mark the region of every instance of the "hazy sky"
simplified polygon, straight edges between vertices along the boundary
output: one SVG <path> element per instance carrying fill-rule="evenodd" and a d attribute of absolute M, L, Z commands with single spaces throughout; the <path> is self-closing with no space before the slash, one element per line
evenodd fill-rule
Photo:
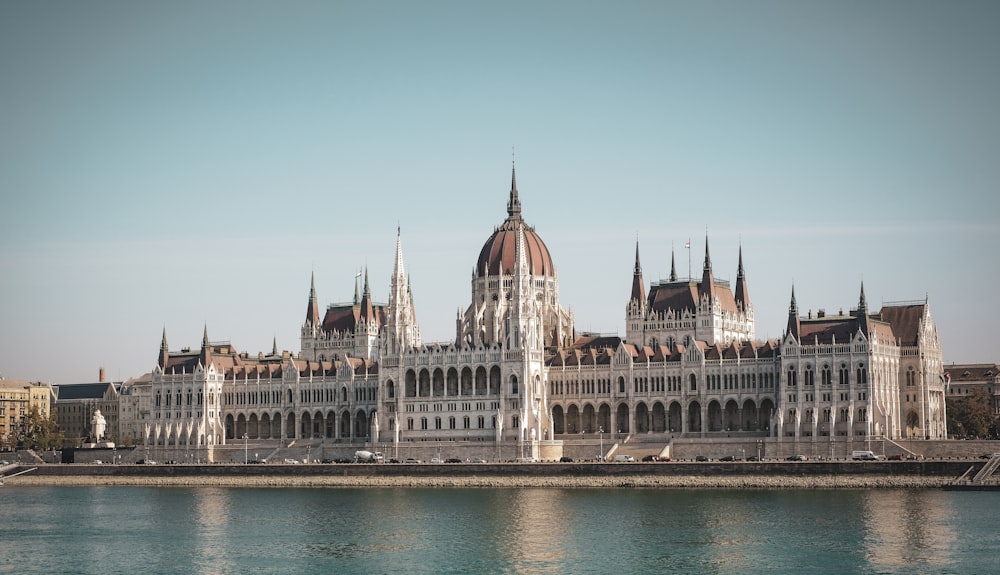
<path fill-rule="evenodd" d="M 387 301 L 398 225 L 424 342 L 454 339 L 456 311 L 470 305 L 471 274 L 481 246 L 505 217 L 513 145 L 524 217 L 547 243 L 559 275 L 561 303 L 575 312 L 577 330 L 623 333 L 637 237 L 646 283 L 667 277 L 673 247 L 681 276 L 688 273 L 684 241 L 691 237 L 693 272 L 699 277 L 707 230 L 716 276 L 734 281 L 741 243 L 759 339 L 781 336 L 793 283 L 800 311 L 855 307 L 862 281 L 872 309 L 890 301 L 929 299 L 948 362 L 998 362 L 1000 208 L 1000 3 L 923 1 L 873 2 L 104 2 L 0 2 L 0 375 L 67 384 L 96 381 L 101 365 L 117 381 L 152 370 L 164 327 L 172 349 L 199 346 L 205 325 L 212 340 L 230 340 L 240 351 L 298 350 L 312 272 L 322 304 L 351 300 L 357 271 L 367 266 L 375 300 Z"/>

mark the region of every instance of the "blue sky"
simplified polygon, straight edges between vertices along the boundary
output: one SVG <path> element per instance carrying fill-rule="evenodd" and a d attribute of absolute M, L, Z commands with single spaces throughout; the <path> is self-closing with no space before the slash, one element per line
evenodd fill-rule
<path fill-rule="evenodd" d="M 1000 177 L 1000 87 L 1000 7 L 994 2 L 290 2 L 0 2 L 0 323 L 0 375 L 63 384 L 94 381 L 102 365 L 115 380 L 138 376 L 154 367 L 163 328 L 173 349 L 198 346 L 206 324 L 211 340 L 230 340 L 240 351 L 297 350 L 312 272 L 322 304 L 350 300 L 356 271 L 367 266 L 375 299 L 387 300 L 398 224 L 424 341 L 452 340 L 456 311 L 469 305 L 471 272 L 480 248 L 505 215 L 513 146 L 524 217 L 547 243 L 559 273 L 561 303 L 575 312 L 578 331 L 623 332 L 636 239 L 647 282 L 667 277 L 673 247 L 681 275 L 688 274 L 684 241 L 691 237 L 694 274 L 699 276 L 707 231 L 716 276 L 734 281 L 741 244 L 760 339 L 781 336 L 793 283 L 801 312 L 856 306 L 862 280 L 870 304 L 929 298 L 948 362 L 1000 362 L 993 334 L 1000 323 L 997 208 Z"/>

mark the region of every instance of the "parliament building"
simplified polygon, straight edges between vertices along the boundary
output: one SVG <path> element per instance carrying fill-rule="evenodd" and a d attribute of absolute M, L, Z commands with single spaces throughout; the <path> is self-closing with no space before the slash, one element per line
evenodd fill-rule
<path fill-rule="evenodd" d="M 715 277 L 706 236 L 701 278 L 678 278 L 674 265 L 667 281 L 645 283 L 637 243 L 633 276 L 622 280 L 625 323 L 625 337 L 578 333 L 573 314 L 560 303 L 558 276 L 552 255 L 536 231 L 524 219 L 513 169 L 505 216 L 480 249 L 471 279 L 471 301 L 455 318 L 455 338 L 443 342 L 423 343 L 407 274 L 399 229 L 387 302 L 375 302 L 366 271 L 361 286 L 356 279 L 353 302 L 320 308 L 313 278 L 301 330 L 301 352 L 238 353 L 229 342 L 211 342 L 206 329 L 200 348 L 170 351 L 165 330 L 152 376 L 132 391 L 143 421 L 133 422 L 139 444 L 190 449 L 253 441 L 280 444 L 310 441 L 385 448 L 422 442 L 460 442 L 489 456 L 558 459 L 573 442 L 598 437 L 603 445 L 635 438 L 667 446 L 671 441 L 737 437 L 812 445 L 822 454 L 828 442 L 946 438 L 942 352 L 927 300 L 893 303 L 871 311 L 861 285 L 855 310 L 800 316 L 792 287 L 786 328 L 780 339 L 761 341 L 755 335 L 755 312 L 740 250 L 735 286 Z"/>

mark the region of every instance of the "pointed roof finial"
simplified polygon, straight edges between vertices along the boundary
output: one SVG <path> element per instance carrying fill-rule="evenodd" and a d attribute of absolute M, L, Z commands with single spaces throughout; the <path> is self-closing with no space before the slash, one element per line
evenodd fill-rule
<path fill-rule="evenodd" d="M 630 302 L 636 302 L 642 305 L 645 301 L 646 297 L 639 255 L 639 245 L 637 239 L 636 246 L 635 263 L 633 281 L 631 293 Z"/>
<path fill-rule="evenodd" d="M 509 200 L 507 208 L 508 210 L 508 219 L 520 220 L 521 216 L 521 205 L 518 197 L 518 193 L 516 183 L 516 172 L 513 157 L 513 150 L 512 153 L 512 180 Z"/>
<path fill-rule="evenodd" d="M 672 245 L 671 254 L 671 265 L 670 272 L 669 281 L 673 282 L 677 281 L 677 276 L 675 262 L 675 253 Z"/>
<path fill-rule="evenodd" d="M 858 307 L 859 313 L 867 313 L 867 306 L 865 293 L 864 288 L 863 279 L 861 283 L 859 305 Z"/>
<path fill-rule="evenodd" d="M 278 353 L 278 350 L 276 342 L 276 336 L 274 336 L 273 341 L 272 355 L 277 357 Z"/>
<path fill-rule="evenodd" d="M 207 329 L 207 322 L 204 327 L 203 338 L 203 347 L 207 347 L 209 344 L 209 339 Z"/>
<path fill-rule="evenodd" d="M 639 252 L 639 242 L 637 238 L 636 242 L 635 255 L 634 274 L 641 274 L 641 268 Z"/>
<path fill-rule="evenodd" d="M 706 231 L 705 249 L 704 270 L 710 271 L 712 267 L 711 262 L 709 248 L 709 239 Z"/>
<path fill-rule="evenodd" d="M 738 267 L 734 298 L 739 308 L 746 310 L 749 303 L 749 297 L 744 270 L 742 258 L 742 245 L 739 246 Z"/>

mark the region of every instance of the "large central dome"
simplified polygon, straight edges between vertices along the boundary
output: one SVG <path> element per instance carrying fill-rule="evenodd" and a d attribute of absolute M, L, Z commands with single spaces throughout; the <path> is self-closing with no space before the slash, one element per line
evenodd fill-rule
<path fill-rule="evenodd" d="M 523 230 L 525 259 L 531 275 L 555 277 L 555 273 L 550 254 L 545 244 L 530 226 L 526 225 L 521 218 L 521 208 L 516 186 L 516 175 L 512 166 L 512 183 L 508 205 L 508 217 L 494 232 L 484 245 L 479 255 L 475 270 L 476 276 L 480 277 L 513 274 L 516 260 L 518 229 Z"/>

